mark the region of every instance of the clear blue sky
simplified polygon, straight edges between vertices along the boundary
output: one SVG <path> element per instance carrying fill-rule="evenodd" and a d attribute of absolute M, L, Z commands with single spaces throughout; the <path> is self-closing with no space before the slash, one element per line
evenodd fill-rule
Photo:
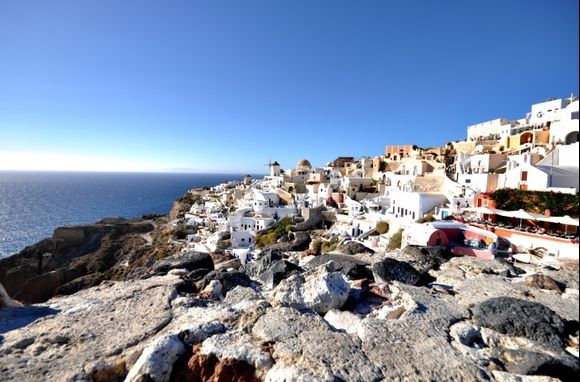
<path fill-rule="evenodd" d="M 270 155 L 288 168 L 303 156 L 320 165 L 340 155 L 379 155 L 387 144 L 437 145 L 466 136 L 466 126 L 501 116 L 521 119 L 532 103 L 578 93 L 578 0 L 409 1 L 267 0 L 148 1 L 144 0 L 43 1 L 0 0 L 0 168 L 78 169 L 116 169 L 121 170 L 181 168 L 214 171 L 250 172 L 263 171 Z"/>

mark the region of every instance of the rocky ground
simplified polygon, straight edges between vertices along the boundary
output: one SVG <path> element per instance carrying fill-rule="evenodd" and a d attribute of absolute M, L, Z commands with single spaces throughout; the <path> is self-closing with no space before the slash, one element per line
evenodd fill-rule
<path fill-rule="evenodd" d="M 182 251 L 169 222 L 186 212 L 199 195 L 191 194 L 177 201 L 169 216 L 145 216 L 140 219 L 105 219 L 95 224 L 57 229 L 52 237 L 25 249 L 20 254 L 0 261 L 0 380 L 101 381 L 398 381 L 548 381 L 576 379 L 580 368 L 578 360 L 578 264 L 564 264 L 559 270 L 526 264 L 513 264 L 501 259 L 487 261 L 470 258 L 452 258 L 437 249 L 412 248 L 380 255 L 358 243 L 348 242 L 331 254 L 320 254 L 308 246 L 317 231 L 295 233 L 264 251 L 258 261 L 245 265 L 221 252 L 207 254 Z"/>
<path fill-rule="evenodd" d="M 183 253 L 156 260 L 132 280 L 118 281 L 106 280 L 67 296 L 55 296 L 44 303 L 18 307 L 10 303 L 0 311 L 0 380 L 111 381 L 387 381 L 547 381 L 576 379 L 580 368 L 578 360 L 578 264 L 567 264 L 559 270 L 523 265 L 515 266 L 503 260 L 485 261 L 472 258 L 449 258 L 439 251 L 414 248 L 381 256 L 351 245 L 339 249 L 343 254 L 312 255 L 312 251 L 289 252 L 274 248 L 264 252 L 259 261 L 243 266 L 237 260 L 215 254 Z"/>

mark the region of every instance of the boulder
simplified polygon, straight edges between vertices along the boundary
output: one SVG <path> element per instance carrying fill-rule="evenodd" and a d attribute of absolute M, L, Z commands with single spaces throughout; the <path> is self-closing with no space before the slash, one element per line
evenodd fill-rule
<path fill-rule="evenodd" d="M 345 255 L 354 255 L 362 253 L 372 254 L 376 253 L 371 249 L 367 247 L 361 243 L 354 241 L 348 241 L 342 245 L 338 248 L 340 253 L 344 254 Z"/>
<path fill-rule="evenodd" d="M 204 280 L 206 284 L 213 280 L 219 281 L 222 286 L 222 291 L 224 295 L 238 286 L 246 287 L 250 287 L 253 283 L 251 279 L 243 272 L 236 271 L 232 272 L 223 271 L 219 272 L 214 271 L 209 273 L 205 276 Z"/>
<path fill-rule="evenodd" d="M 308 269 L 314 269 L 330 262 L 332 263 L 332 269 L 341 273 L 350 279 L 355 280 L 367 278 L 372 278 L 372 273 L 368 268 L 367 263 L 353 256 L 341 255 L 327 254 L 325 255 L 321 255 L 314 258 L 304 265 Z"/>
<path fill-rule="evenodd" d="M 148 380 L 159 382 L 168 382 L 170 378 L 173 366 L 177 360 L 186 350 L 183 344 L 175 334 L 171 336 L 161 337 L 148 346 L 147 346 L 135 364 L 131 369 L 125 379 L 125 382 L 138 382 Z"/>
<path fill-rule="evenodd" d="M 189 271 L 200 269 L 207 269 L 214 270 L 214 264 L 210 255 L 206 253 L 196 252 L 187 252 L 174 255 L 157 261 L 153 266 L 154 271 L 158 274 L 165 274 L 172 269 L 186 269 Z"/>
<path fill-rule="evenodd" d="M 266 271 L 259 275 L 259 280 L 265 285 L 269 288 L 272 288 L 279 284 L 282 280 L 290 276 L 290 275 L 302 272 L 302 269 L 298 266 L 286 260 L 278 260 L 271 265 Z"/>
<path fill-rule="evenodd" d="M 403 249 L 402 254 L 413 259 L 413 266 L 418 270 L 425 273 L 431 270 L 437 270 L 443 263 L 447 261 L 444 250 L 438 247 L 426 247 L 408 246 Z"/>
<path fill-rule="evenodd" d="M 324 319 L 334 328 L 338 330 L 343 330 L 350 334 L 356 334 L 357 330 L 357 325 L 362 321 L 361 317 L 353 313 L 346 311 L 334 310 L 330 310 L 324 315 Z"/>
<path fill-rule="evenodd" d="M 424 281 L 424 276 L 425 274 L 418 271 L 412 266 L 405 262 L 390 258 L 386 258 L 383 260 L 372 265 L 372 272 L 375 280 L 379 282 L 387 282 L 397 281 L 405 284 L 414 285 L 421 285 Z"/>
<path fill-rule="evenodd" d="M 549 276 L 541 274 L 535 274 L 528 276 L 524 279 L 523 284 L 534 288 L 548 290 L 552 290 L 558 293 L 563 293 L 563 289 L 556 280 Z"/>
<path fill-rule="evenodd" d="M 565 381 L 571 381 L 576 380 L 580 370 L 577 360 L 571 357 L 557 359 L 546 354 L 537 352 L 518 349 L 500 349 L 498 356 L 507 371 L 514 374 L 525 375 L 539 375 L 552 377 Z"/>
<path fill-rule="evenodd" d="M 564 344 L 563 339 L 565 326 L 563 321 L 554 311 L 539 303 L 517 299 L 512 297 L 500 297 L 487 300 L 473 307 L 473 318 L 476 325 L 492 329 L 503 334 L 514 337 L 524 337 L 548 347 L 561 349 Z"/>
<path fill-rule="evenodd" d="M 272 301 L 282 304 L 309 307 L 322 315 L 332 309 L 338 309 L 342 307 L 348 299 L 350 290 L 350 285 L 344 276 L 338 272 L 329 272 L 323 268 L 317 272 L 308 276 L 306 281 L 302 275 L 294 275 L 282 281 L 274 291 L 272 297 Z"/>
<path fill-rule="evenodd" d="M 249 276 L 253 278 L 258 278 L 260 274 L 266 272 L 276 261 L 280 261 L 284 258 L 284 254 L 281 250 L 273 248 L 263 250 L 259 258 L 255 261 L 247 264 L 243 267 L 243 271 Z"/>

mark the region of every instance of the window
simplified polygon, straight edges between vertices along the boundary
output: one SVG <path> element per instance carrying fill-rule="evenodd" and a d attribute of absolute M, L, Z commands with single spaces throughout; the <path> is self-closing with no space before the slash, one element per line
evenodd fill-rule
<path fill-rule="evenodd" d="M 468 184 L 472 183 L 471 182 L 471 179 L 465 179 L 465 183 Z"/>
<path fill-rule="evenodd" d="M 521 181 L 527 181 L 528 177 L 528 172 L 526 171 L 522 171 L 521 174 Z"/>

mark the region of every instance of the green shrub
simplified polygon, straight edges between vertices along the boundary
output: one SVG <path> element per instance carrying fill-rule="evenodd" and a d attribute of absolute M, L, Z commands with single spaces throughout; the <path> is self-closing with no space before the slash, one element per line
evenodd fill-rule
<path fill-rule="evenodd" d="M 512 211 L 516 211 L 522 209 L 526 211 L 540 214 L 544 214 L 545 210 L 550 210 L 552 216 L 561 216 L 568 215 L 572 217 L 579 217 L 579 212 L 578 210 L 579 198 L 578 194 L 568 194 L 553 192 L 537 191 L 533 191 L 514 189 L 499 189 L 489 195 L 490 199 L 494 201 L 497 209 Z"/>
<path fill-rule="evenodd" d="M 315 240 L 312 244 L 312 249 L 317 252 L 315 253 L 320 253 L 322 248 L 323 244 L 322 240 Z"/>
<path fill-rule="evenodd" d="M 388 250 L 395 250 L 400 248 L 402 243 L 402 239 L 403 229 L 399 229 L 390 239 L 388 247 Z"/>
<path fill-rule="evenodd" d="M 286 226 L 285 231 L 287 233 L 289 233 L 295 230 L 296 226 L 291 224 Z"/>
<path fill-rule="evenodd" d="M 430 214 L 425 215 L 425 216 L 418 219 L 417 220 L 416 222 L 422 224 L 427 222 L 431 222 L 435 221 L 434 215 Z"/>
<path fill-rule="evenodd" d="M 335 236 L 333 236 L 330 240 L 323 242 L 321 248 L 322 253 L 327 253 L 336 250 L 338 244 L 339 238 Z"/>
<path fill-rule="evenodd" d="M 380 234 L 384 234 L 388 232 L 390 227 L 388 222 L 384 221 L 378 221 L 376 225 L 376 231 Z"/>

